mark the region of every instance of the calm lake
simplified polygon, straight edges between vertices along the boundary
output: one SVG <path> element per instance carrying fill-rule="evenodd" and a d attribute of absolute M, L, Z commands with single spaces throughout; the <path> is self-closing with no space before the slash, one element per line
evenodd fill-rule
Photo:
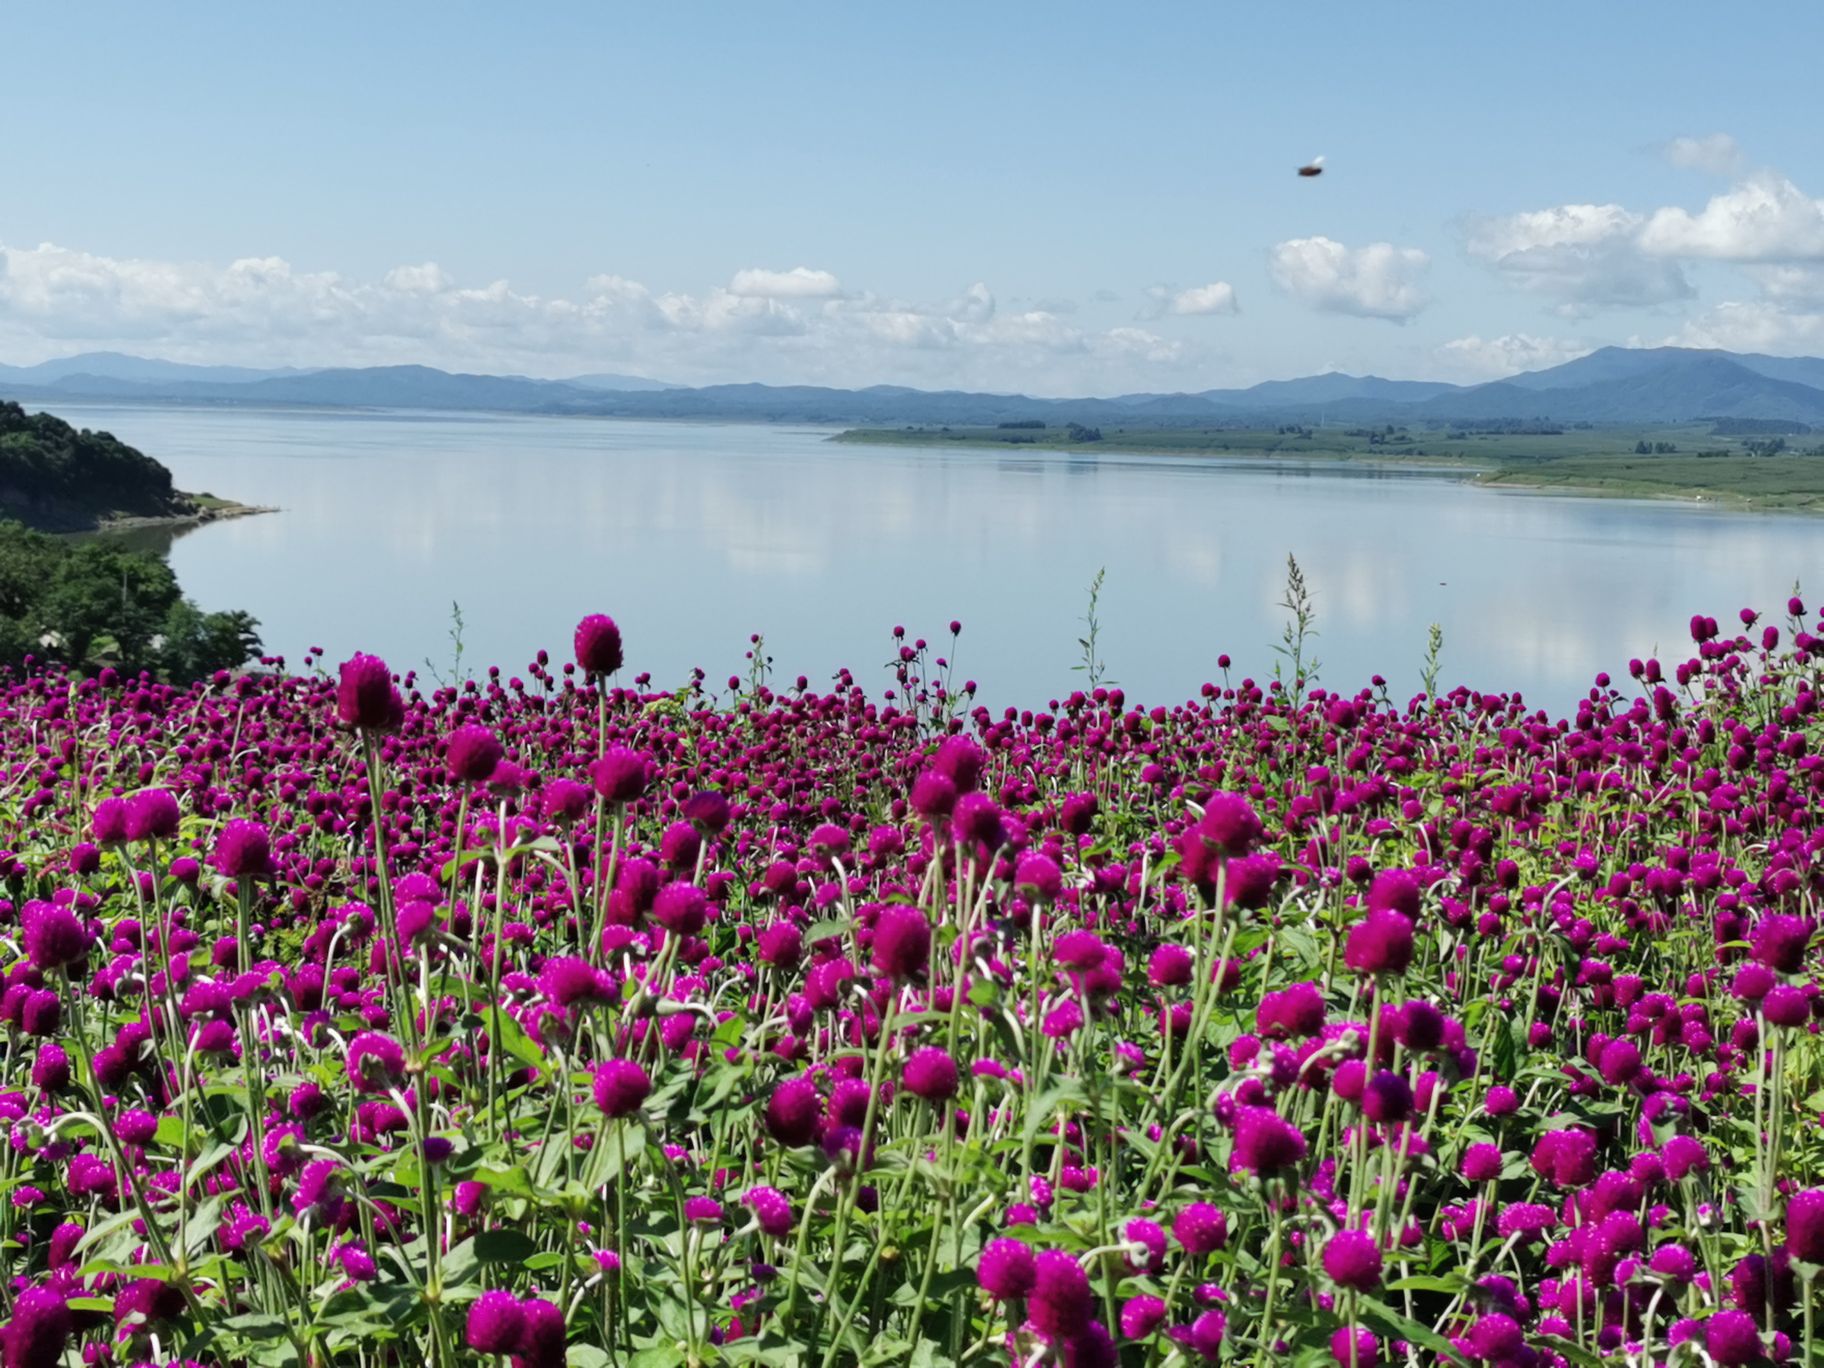
<path fill-rule="evenodd" d="M 1350 691 L 1383 673 L 1401 699 L 1416 689 L 1429 622 L 1444 628 L 1442 683 L 1520 691 L 1560 712 L 1605 668 L 1620 677 L 1630 656 L 1684 651 L 1692 612 L 1730 619 L 1747 604 L 1781 615 L 1795 580 L 1824 593 L 1824 521 L 1674 504 L 1558 497 L 1479 489 L 1447 476 L 1084 453 L 1012 454 L 831 445 L 824 430 L 506 416 L 59 405 L 75 425 L 107 430 L 168 464 L 178 485 L 284 511 L 205 527 L 175 540 L 169 555 L 186 591 L 206 608 L 244 607 L 259 618 L 267 648 L 296 662 L 315 644 L 334 662 L 365 648 L 396 666 L 451 672 L 451 603 L 462 607 L 464 669 L 519 673 L 541 645 L 564 662 L 577 618 L 605 610 L 624 626 L 629 669 L 671 686 L 701 665 L 715 684 L 745 670 L 749 635 L 762 632 L 778 677 L 825 682 L 844 664 L 874 693 L 887 687 L 892 627 L 945 642 L 952 617 L 964 623 L 956 663 L 991 705 L 1041 706 L 1077 686 L 1088 584 L 1103 566 L 1100 656 L 1131 698 L 1168 703 L 1191 697 L 1230 653 L 1234 678 L 1272 675 L 1288 553 L 1296 554 L 1317 597 L 1321 681 Z"/>

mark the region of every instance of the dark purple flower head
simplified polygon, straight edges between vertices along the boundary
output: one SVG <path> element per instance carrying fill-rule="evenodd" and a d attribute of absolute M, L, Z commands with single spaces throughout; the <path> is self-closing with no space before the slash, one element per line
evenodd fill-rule
<path fill-rule="evenodd" d="M 138 841 L 169 840 L 177 836 L 180 822 L 180 812 L 176 798 L 165 789 L 148 789 L 134 795 L 127 805 L 126 832 L 129 839 Z"/>
<path fill-rule="evenodd" d="M 1750 936 L 1754 959 L 1769 968 L 1782 973 L 1792 974 L 1801 971 L 1812 934 L 1811 924 L 1803 918 L 1785 914 L 1770 914 L 1762 917 Z"/>
<path fill-rule="evenodd" d="M 948 1052 L 939 1047 L 932 1046 L 919 1049 L 908 1058 L 903 1070 L 903 1081 L 907 1091 L 933 1104 L 946 1101 L 955 1095 L 959 1080 L 959 1072 L 955 1061 Z"/>
<path fill-rule="evenodd" d="M 617 1058 L 605 1061 L 598 1066 L 594 1074 L 593 1092 L 596 1103 L 605 1115 L 611 1118 L 624 1117 L 636 1111 L 650 1094 L 651 1085 L 645 1070 L 635 1061 Z"/>
<path fill-rule="evenodd" d="M 895 903 L 883 909 L 876 919 L 872 932 L 871 952 L 873 965 L 883 976 L 903 982 L 923 976 L 928 966 L 931 938 L 930 926 L 923 911 L 916 907 Z"/>
<path fill-rule="evenodd" d="M 404 1076 L 404 1052 L 399 1042 L 381 1033 L 367 1031 L 359 1034 L 349 1043 L 347 1055 L 347 1074 L 357 1092 L 383 1092 L 399 1086 Z"/>
<path fill-rule="evenodd" d="M 1371 911 L 1350 930 L 1345 946 L 1344 959 L 1348 967 L 1362 973 L 1375 974 L 1397 974 L 1405 972 L 1411 961 L 1414 949 L 1413 923 L 1397 911 L 1378 909 Z"/>
<path fill-rule="evenodd" d="M 541 811 L 548 820 L 561 823 L 575 822 L 587 812 L 590 799 L 590 788 L 575 779 L 559 777 L 545 784 L 541 793 Z"/>
<path fill-rule="evenodd" d="M 808 1145 L 816 1136 L 822 1103 L 815 1084 L 807 1077 L 783 1079 L 774 1089 L 768 1101 L 764 1119 L 769 1134 L 780 1143 L 793 1147 Z"/>
<path fill-rule="evenodd" d="M 935 820 L 949 816 L 955 808 L 958 798 L 956 782 L 946 775 L 927 770 L 915 780 L 909 797 L 913 809 L 928 819 Z"/>
<path fill-rule="evenodd" d="M 1704 1347 L 1715 1362 L 1725 1368 L 1738 1368 L 1755 1363 L 1762 1358 L 1763 1347 L 1759 1325 L 1753 1317 L 1738 1309 L 1711 1316 L 1704 1326 Z"/>
<path fill-rule="evenodd" d="M 761 1230 L 771 1237 L 782 1238 L 790 1234 L 794 1220 L 790 1200 L 776 1188 L 762 1185 L 748 1189 L 742 1198 L 742 1203 L 749 1208 Z"/>
<path fill-rule="evenodd" d="M 255 879 L 269 877 L 273 872 L 270 849 L 270 838 L 266 827 L 259 822 L 238 818 L 229 821 L 218 834 L 211 858 L 212 865 L 223 877 L 231 879 Z"/>
<path fill-rule="evenodd" d="M 990 1240 L 983 1249 L 978 1261 L 977 1276 L 979 1284 L 990 1296 L 1000 1301 L 1007 1301 L 1026 1296 L 1035 1286 L 1037 1264 L 1032 1250 L 1021 1241 L 1003 1237 Z"/>
<path fill-rule="evenodd" d="M 602 614 L 593 614 L 582 618 L 575 630 L 573 644 L 576 663 L 586 674 L 599 677 L 615 674 L 623 665 L 623 644 L 620 630 L 612 618 Z"/>
<path fill-rule="evenodd" d="M 1342 1326 L 1332 1333 L 1329 1343 L 1330 1355 L 1339 1368 L 1375 1368 L 1379 1362 L 1379 1341 L 1372 1331 L 1365 1329 L 1352 1330 L 1347 1326 Z"/>
<path fill-rule="evenodd" d="M 1269 1107 L 1250 1106 L 1241 1109 L 1234 1127 L 1233 1162 L 1237 1167 L 1251 1171 L 1263 1178 L 1271 1178 L 1301 1162 L 1306 1156 L 1308 1144 L 1304 1135 Z"/>
<path fill-rule="evenodd" d="M 1371 882 L 1367 896 L 1367 905 L 1370 911 L 1392 911 L 1400 913 L 1410 921 L 1416 921 L 1420 912 L 1421 894 L 1417 880 L 1411 872 L 1401 869 L 1389 869 L 1378 872 Z"/>
<path fill-rule="evenodd" d="M 1411 1086 L 1403 1075 L 1382 1069 L 1367 1080 L 1361 1100 L 1363 1114 L 1371 1121 L 1384 1124 L 1397 1123 L 1408 1119 L 1413 1113 L 1415 1101 Z"/>
<path fill-rule="evenodd" d="M 1006 839 L 1006 830 L 1002 812 L 990 797 L 984 793 L 970 792 L 958 798 L 952 819 L 953 831 L 957 841 L 971 845 L 980 844 L 991 852 L 999 849 Z"/>
<path fill-rule="evenodd" d="M 70 909 L 59 904 L 30 901 L 23 910 L 26 953 L 32 964 L 40 970 L 53 970 L 77 965 L 86 960 L 92 940 L 87 927 Z"/>
<path fill-rule="evenodd" d="M 384 732 L 397 730 L 403 721 L 403 701 L 394 685 L 389 667 L 378 657 L 358 652 L 340 666 L 336 700 L 338 721 L 347 726 L 364 731 Z"/>
<path fill-rule="evenodd" d="M 1263 834 L 1262 824 L 1246 798 L 1237 793 L 1223 791 L 1212 795 L 1196 828 L 1197 834 L 1207 848 L 1224 856 L 1237 857 L 1247 855 Z"/>
<path fill-rule="evenodd" d="M 124 844 L 130 839 L 128 833 L 128 802 L 124 799 L 111 797 L 102 800 L 97 806 L 91 820 L 91 837 L 96 844 L 104 846 Z"/>
<path fill-rule="evenodd" d="M 1075 1257 L 1061 1250 L 1046 1250 L 1037 1256 L 1032 1291 L 1029 1298 L 1029 1316 L 1035 1327 L 1046 1336 L 1074 1337 L 1088 1326 L 1093 1306 L 1093 1296 L 1087 1275 Z"/>
<path fill-rule="evenodd" d="M 1150 1337 L 1169 1314 L 1167 1304 L 1159 1297 L 1143 1294 L 1131 1298 L 1123 1304 L 1119 1317 L 1120 1328 L 1124 1337 L 1130 1340 L 1144 1340 Z"/>
<path fill-rule="evenodd" d="M 1222 1343 L 1226 1335 L 1226 1315 L 1219 1310 L 1212 1309 L 1201 1313 L 1191 1324 L 1185 1334 L 1185 1342 L 1198 1356 L 1207 1362 L 1215 1362 L 1220 1359 Z"/>
<path fill-rule="evenodd" d="M 12 1317 L 0 1333 L 4 1368 L 56 1368 L 63 1358 L 72 1328 L 72 1317 L 64 1297 L 47 1287 L 28 1287 L 15 1298 Z"/>
<path fill-rule="evenodd" d="M 574 956 L 553 956 L 545 961 L 539 975 L 539 989 L 556 1004 L 566 1007 L 581 1002 L 596 1002 L 608 1000 L 608 988 L 598 971 L 585 960 Z"/>
<path fill-rule="evenodd" d="M 466 1320 L 466 1336 L 468 1347 L 480 1353 L 490 1355 L 510 1354 L 515 1351 L 525 1328 L 525 1315 L 517 1296 L 502 1290 L 485 1291 L 471 1306 Z"/>
<path fill-rule="evenodd" d="M 1228 1238 L 1228 1228 L 1225 1214 L 1211 1203 L 1193 1202 L 1179 1212 L 1173 1224 L 1173 1236 L 1188 1253 L 1196 1258 L 1224 1249 Z"/>
<path fill-rule="evenodd" d="M 726 795 L 712 790 L 696 792 L 683 803 L 682 812 L 684 819 L 707 835 L 719 835 L 727 829 L 732 818 L 732 808 Z"/>
<path fill-rule="evenodd" d="M 988 758 L 980 747 L 966 737 L 952 736 L 941 743 L 930 763 L 930 771 L 952 780 L 958 793 L 969 793 L 978 788 Z"/>
<path fill-rule="evenodd" d="M 648 785 L 648 760 L 645 755 L 627 748 L 618 746 L 610 748 L 590 766 L 590 777 L 596 793 L 609 802 L 622 803 L 634 801 L 643 795 Z"/>
<path fill-rule="evenodd" d="M 486 727 L 469 725 L 458 728 L 450 735 L 446 753 L 446 767 L 453 782 L 467 784 L 487 782 L 504 758 L 504 749 L 498 738 Z"/>
<path fill-rule="evenodd" d="M 1017 889 L 1028 901 L 1039 904 L 1050 904 L 1057 899 L 1063 888 L 1063 875 L 1055 861 L 1045 854 L 1036 852 L 1023 855 L 1017 865 L 1014 882 Z"/>
<path fill-rule="evenodd" d="M 693 884 L 673 882 L 662 887 L 654 899 L 651 910 L 653 918 L 668 931 L 681 936 L 695 936 L 707 922 L 708 900 L 705 890 Z"/>
<path fill-rule="evenodd" d="M 562 1310 L 554 1303 L 538 1298 L 528 1298 L 520 1304 L 524 1321 L 516 1347 L 515 1368 L 565 1368 L 567 1330 Z"/>
<path fill-rule="evenodd" d="M 1471 1326 L 1466 1338 L 1470 1349 L 1478 1358 L 1491 1362 L 1504 1362 L 1515 1358 L 1524 1347 L 1525 1335 L 1521 1325 L 1512 1317 L 1502 1312 L 1495 1311 L 1482 1316 Z"/>
<path fill-rule="evenodd" d="M 1809 1189 L 1796 1194 L 1789 1199 L 1786 1212 L 1786 1247 L 1791 1256 L 1812 1263 L 1824 1263 L 1824 1189 Z"/>
<path fill-rule="evenodd" d="M 1373 1291 L 1380 1286 L 1383 1264 L 1381 1252 L 1373 1236 L 1364 1230 L 1344 1229 L 1332 1236 L 1323 1248 L 1322 1262 L 1326 1275 L 1341 1287 L 1363 1292 Z"/>

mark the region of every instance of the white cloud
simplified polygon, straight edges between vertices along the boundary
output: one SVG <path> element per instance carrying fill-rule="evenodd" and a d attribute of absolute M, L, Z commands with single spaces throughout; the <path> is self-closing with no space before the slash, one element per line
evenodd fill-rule
<path fill-rule="evenodd" d="M 1273 281 L 1284 291 L 1317 310 L 1401 321 L 1414 317 L 1428 302 L 1421 286 L 1429 266 L 1429 255 L 1415 248 L 1401 248 L 1382 241 L 1354 250 L 1325 236 L 1281 241 L 1270 252 L 1269 269 Z"/>
<path fill-rule="evenodd" d="M 1764 298 L 1786 307 L 1824 308 L 1824 267 L 1788 265 L 1748 267 L 1748 275 L 1759 284 Z"/>
<path fill-rule="evenodd" d="M 1222 315 L 1237 313 L 1237 306 L 1234 289 L 1226 282 L 1218 281 L 1176 292 L 1170 297 L 1166 311 L 1174 315 L 1189 316 Z"/>
<path fill-rule="evenodd" d="M 1558 365 L 1589 353 L 1593 348 L 1579 341 L 1541 337 L 1518 333 L 1487 339 L 1472 335 L 1452 340 L 1438 348 L 1438 356 L 1445 365 L 1457 373 L 1479 380 L 1492 379 Z"/>
<path fill-rule="evenodd" d="M 1648 306 L 1690 298 L 1695 292 L 1675 261 L 1647 259 L 1640 251 L 1637 239 L 1644 220 L 1619 205 L 1576 204 L 1470 221 L 1466 250 L 1518 286 L 1557 299 L 1566 313 L 1581 313 L 1595 306 Z"/>
<path fill-rule="evenodd" d="M 1787 311 L 1766 300 L 1724 302 L 1686 323 L 1678 332 L 1661 340 L 1658 344 L 1783 355 L 1814 355 L 1824 350 L 1824 313 Z"/>
<path fill-rule="evenodd" d="M 736 271 L 727 291 L 734 296 L 770 299 L 804 299 L 833 297 L 841 293 L 840 282 L 832 273 L 799 266 L 785 272 L 754 268 Z"/>
<path fill-rule="evenodd" d="M 1675 166 L 1722 175 L 1731 174 L 1741 169 L 1743 158 L 1739 145 L 1732 136 L 1722 133 L 1713 133 L 1699 137 L 1685 136 L 1671 139 L 1663 148 L 1667 160 Z"/>
<path fill-rule="evenodd" d="M 1694 215 L 1677 206 L 1657 210 L 1641 229 L 1640 244 L 1643 251 L 1662 256 L 1707 258 L 1739 262 L 1766 262 L 1824 260 L 1824 203 L 1809 197 L 1786 177 L 1767 171 L 1742 181 L 1723 194 L 1712 197 L 1703 210 Z"/>
<path fill-rule="evenodd" d="M 257 365 L 364 365 L 418 362 L 454 369 L 558 376 L 605 369 L 634 371 L 688 383 L 738 380 L 856 385 L 882 382 L 1061 394 L 1179 387 L 1203 376 L 1197 349 L 1136 328 L 1081 328 L 1053 307 L 1001 310 L 986 283 L 974 282 L 952 299 L 927 304 L 843 289 L 829 272 L 737 271 L 728 284 L 699 291 L 659 290 L 610 271 L 589 277 L 577 291 L 554 296 L 526 292 L 503 280 L 466 286 L 434 262 L 402 265 L 371 280 L 298 269 L 281 258 L 253 257 L 223 265 L 112 258 L 53 245 L 25 248 L 0 245 L 0 359 L 20 361 L 103 347 L 148 352 L 179 360 Z"/>

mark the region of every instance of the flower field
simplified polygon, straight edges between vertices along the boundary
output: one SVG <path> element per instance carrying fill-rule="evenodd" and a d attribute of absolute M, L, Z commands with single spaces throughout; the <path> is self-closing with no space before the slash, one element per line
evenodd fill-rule
<path fill-rule="evenodd" d="M 0 931 L 5 935 L 4 1368 L 60 1364 L 637 1365 L 1759 1364 L 1808 1362 L 1824 1237 L 1824 1050 L 1816 921 L 1824 843 L 1824 631 L 1794 599 L 1783 621 L 1693 619 L 1688 658 L 1601 678 L 1566 720 L 1469 689 L 1411 701 L 1228 679 L 1183 706 L 1141 708 L 1107 687 L 991 715 L 927 644 L 898 637 L 887 689 L 743 680 L 667 693 L 624 682 L 621 635 L 604 616 L 577 626 L 573 661 L 433 689 L 369 656 L 170 687 L 135 678 L 0 677 Z"/>

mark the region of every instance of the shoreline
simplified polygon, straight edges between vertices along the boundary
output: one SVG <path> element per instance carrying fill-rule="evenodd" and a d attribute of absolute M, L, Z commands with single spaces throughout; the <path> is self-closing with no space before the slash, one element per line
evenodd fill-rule
<path fill-rule="evenodd" d="M 912 449 L 992 451 L 999 455 L 1024 453 L 1097 454 L 1155 458 L 1168 461 L 1197 460 L 1234 467 L 1396 471 L 1417 476 L 1460 477 L 1460 482 L 1491 490 L 1562 497 L 1613 499 L 1686 504 L 1709 511 L 1783 513 L 1809 517 L 1824 515 L 1824 498 L 1807 492 L 1763 493 L 1726 490 L 1704 485 L 1661 485 L 1620 477 L 1553 478 L 1550 471 L 1503 463 L 1473 463 L 1446 457 L 1343 453 L 1173 449 L 1104 440 L 1090 443 L 1044 442 L 1007 443 L 961 440 L 913 441 L 891 429 L 850 429 L 825 439 L 838 444 Z"/>
<path fill-rule="evenodd" d="M 101 520 L 95 526 L 63 535 L 92 535 L 152 528 L 200 527 L 211 523 L 252 516 L 279 513 L 281 509 L 270 506 L 246 505 L 225 501 L 212 506 L 200 508 L 194 513 L 153 516 L 131 516 Z"/>

